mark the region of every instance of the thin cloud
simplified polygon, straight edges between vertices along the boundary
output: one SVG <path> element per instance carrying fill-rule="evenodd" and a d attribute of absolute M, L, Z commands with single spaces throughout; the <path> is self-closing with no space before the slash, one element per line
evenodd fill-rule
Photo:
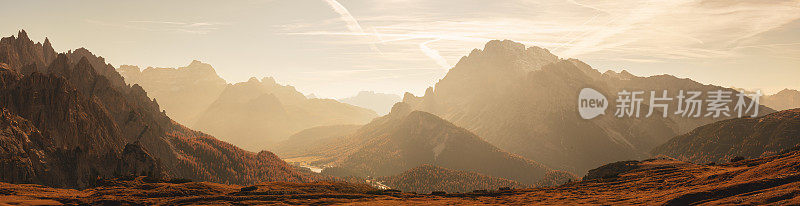
<path fill-rule="evenodd" d="M 795 1 L 747 2 L 743 3 L 715 2 L 700 0 L 656 1 L 587 1 L 567 0 L 563 2 L 535 2 L 528 13 L 541 14 L 541 17 L 524 15 L 524 19 L 505 14 L 503 18 L 486 18 L 503 14 L 487 9 L 485 17 L 474 17 L 447 13 L 422 15 L 412 12 L 395 13 L 390 12 L 377 16 L 367 16 L 360 18 L 375 25 L 370 32 L 356 29 L 348 33 L 326 31 L 290 30 L 287 34 L 300 35 L 378 36 L 378 43 L 397 46 L 414 45 L 440 65 L 444 65 L 433 51 L 446 60 L 455 60 L 466 54 L 459 48 L 475 48 L 492 39 L 511 39 L 528 45 L 548 48 L 558 56 L 579 58 L 601 52 L 610 57 L 646 54 L 656 59 L 670 59 L 731 57 L 738 54 L 732 50 L 747 43 L 745 40 L 774 29 L 800 18 L 800 9 Z M 434 39 L 447 40 L 452 47 L 433 50 L 426 44 L 420 44 L 416 39 Z M 347 18 L 349 27 L 355 28 L 357 21 Z M 589 8 L 597 12 L 575 12 Z M 576 13 L 572 16 L 554 15 L 564 13 Z M 335 5 L 342 6 L 332 0 L 327 0 Z M 335 7 L 342 11 L 347 11 L 342 7 Z M 675 51 L 685 52 L 678 55 Z M 741 21 L 746 18 L 753 21 Z"/>
<path fill-rule="evenodd" d="M 167 21 L 140 20 L 132 20 L 126 22 L 134 25 L 138 28 L 147 28 L 148 30 L 163 31 L 174 31 L 186 33 L 197 34 L 207 34 L 213 31 L 218 29 L 217 25 L 223 25 L 219 23 L 205 22 L 189 22 Z"/>

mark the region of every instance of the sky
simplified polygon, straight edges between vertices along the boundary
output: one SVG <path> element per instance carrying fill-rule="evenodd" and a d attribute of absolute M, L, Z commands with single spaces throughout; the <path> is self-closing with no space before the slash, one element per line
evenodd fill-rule
<path fill-rule="evenodd" d="M 56 51 L 62 52 L 82 47 L 104 57 L 115 66 L 126 64 L 147 67 L 181 67 L 196 59 L 213 65 L 220 76 L 230 82 L 241 82 L 253 77 L 274 76 L 279 83 L 293 85 L 301 92 L 327 98 L 350 97 L 363 90 L 399 94 L 409 92 L 419 95 L 442 78 L 459 59 L 492 39 L 507 39 L 547 49 L 562 58 L 578 58 L 602 72 L 626 70 L 640 76 L 668 74 L 705 83 L 774 93 L 787 87 L 800 90 L 800 0 L 779 1 L 681 0 L 638 1 L 626 0 L 436 0 L 334 0 L 144 1 L 20 1 L 0 0 L 0 36 L 11 36 L 24 28 L 35 42 L 49 37 Z"/>

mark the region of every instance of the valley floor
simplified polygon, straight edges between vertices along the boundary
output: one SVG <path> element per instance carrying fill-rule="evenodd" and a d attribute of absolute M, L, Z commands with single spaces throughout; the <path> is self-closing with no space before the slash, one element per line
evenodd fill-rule
<path fill-rule="evenodd" d="M 104 186 L 82 190 L 52 188 L 36 185 L 0 183 L 0 204 L 45 205 L 76 205 L 80 204 L 103 205 L 188 205 L 291 204 L 404 205 L 449 205 L 453 204 L 534 205 L 588 204 L 615 205 L 711 205 L 772 204 L 777 205 L 800 204 L 800 150 L 772 156 L 719 165 L 698 165 L 666 159 L 659 159 L 628 162 L 626 167 L 601 167 L 594 171 L 599 178 L 566 184 L 558 187 L 527 189 L 482 191 L 456 194 L 417 194 L 375 189 L 369 186 L 346 183 L 319 182 L 313 183 L 295 183 L 273 182 L 247 187 L 203 182 L 171 183 L 160 182 L 150 183 L 140 179 L 125 181 L 107 181 Z"/>

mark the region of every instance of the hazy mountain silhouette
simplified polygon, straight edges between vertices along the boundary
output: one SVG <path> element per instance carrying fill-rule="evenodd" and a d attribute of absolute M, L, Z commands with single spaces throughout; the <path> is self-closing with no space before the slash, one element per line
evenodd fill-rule
<path fill-rule="evenodd" d="M 380 115 L 384 115 L 389 113 L 393 105 L 403 99 L 398 95 L 392 94 L 376 93 L 372 91 L 361 91 L 356 95 L 351 97 L 339 99 L 340 102 L 351 104 L 357 106 L 366 108 L 375 111 Z"/>
<path fill-rule="evenodd" d="M 739 156 L 746 158 L 753 158 L 767 156 L 795 147 L 800 146 L 800 115 L 800 109 L 791 109 L 777 112 L 756 118 L 740 118 L 725 120 L 702 126 L 686 134 L 675 137 L 653 150 L 653 155 L 664 155 L 699 164 L 712 162 L 721 163 L 729 161 L 733 158 Z"/>
<path fill-rule="evenodd" d="M 411 111 L 408 105 L 404 103 L 397 103 L 388 115 L 378 118 L 365 125 L 342 141 L 341 147 L 337 147 L 329 151 L 325 157 L 329 157 L 328 161 L 333 161 L 327 165 L 349 170 L 351 175 L 373 176 L 386 176 L 395 175 L 421 165 L 428 164 L 456 170 L 473 171 L 488 175 L 517 181 L 524 184 L 533 185 L 540 181 L 550 169 L 538 163 L 504 151 L 484 141 L 479 137 L 464 129 L 456 126 L 430 113 L 419 111 Z M 324 159 L 318 163 L 325 163 Z"/>
<path fill-rule="evenodd" d="M 157 100 L 159 104 L 166 112 L 169 117 L 186 126 L 191 126 L 196 120 L 198 115 L 207 108 L 214 101 L 218 98 L 220 94 L 227 84 L 225 80 L 218 76 L 215 70 L 211 65 L 194 60 L 188 66 L 177 68 L 157 68 L 149 67 L 143 70 L 136 66 L 124 65 L 117 69 L 128 84 L 137 84 L 143 87 L 149 96 Z"/>
<path fill-rule="evenodd" d="M 776 110 L 784 110 L 791 109 L 800 108 L 800 91 L 795 90 L 791 89 L 785 89 L 775 94 L 762 97 L 761 102 L 764 105 Z"/>
<path fill-rule="evenodd" d="M 347 124 L 364 124 L 377 116 L 374 111 L 343 103 L 330 99 L 308 99 L 293 87 L 277 84 L 273 78 L 269 77 L 260 80 L 253 78 L 246 82 L 242 82 L 227 86 L 215 101 L 200 115 L 194 127 L 235 145 L 254 151 L 265 149 L 299 131 L 309 128 L 319 126 Z"/>
<path fill-rule="evenodd" d="M 162 113 L 157 103 L 149 98 L 141 86 L 126 86 L 120 75 L 100 57 L 95 56 L 83 48 L 64 54 L 55 54 L 48 39 L 45 44 L 33 43 L 22 30 L 17 37 L 8 37 L 0 39 L 0 62 L 4 63 L 0 73 L 0 105 L 3 109 L 3 134 L 0 138 L 3 148 L 0 153 L 3 158 L 3 182 L 32 183 L 56 186 L 75 187 L 91 186 L 97 178 L 110 178 L 124 174 L 143 175 L 161 173 L 156 169 L 146 169 L 158 162 L 165 176 L 226 183 L 247 184 L 266 181 L 310 181 L 313 177 L 298 172 L 270 152 L 251 153 L 198 132 L 190 130 L 178 124 Z"/>
<path fill-rule="evenodd" d="M 582 120 L 578 113 L 576 100 L 581 89 L 592 88 L 602 93 L 612 102 L 622 89 L 647 91 L 668 89 L 674 97 L 679 89 L 691 89 L 699 91 L 732 90 L 665 75 L 649 77 L 637 77 L 626 72 L 602 74 L 581 61 L 573 59 L 560 59 L 545 49 L 525 46 L 516 42 L 495 40 L 487 43 L 483 50 L 476 49 L 459 61 L 435 86 L 428 89 L 421 98 L 407 93 L 402 100 L 416 110 L 428 111 L 471 131 L 500 148 L 542 163 L 550 167 L 582 174 L 591 169 L 609 162 L 650 157 L 649 151 L 674 136 L 698 126 L 718 120 L 709 118 L 682 118 L 672 113 L 668 118 L 661 118 L 661 109 L 656 109 L 653 118 L 643 118 L 649 108 L 646 103 L 642 105 L 642 118 L 621 118 L 613 117 L 615 105 L 609 105 L 606 114 L 591 120 Z M 770 112 L 768 108 L 762 107 L 762 112 Z"/>

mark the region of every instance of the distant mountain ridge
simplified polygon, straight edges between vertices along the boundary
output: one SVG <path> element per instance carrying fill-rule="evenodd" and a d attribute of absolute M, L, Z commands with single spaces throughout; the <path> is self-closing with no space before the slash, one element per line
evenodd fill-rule
<path fill-rule="evenodd" d="M 785 89 L 775 94 L 764 96 L 762 100 L 762 104 L 767 106 L 776 110 L 786 110 L 791 109 L 800 108 L 800 91 L 791 89 Z"/>
<path fill-rule="evenodd" d="M 205 131 L 222 139 L 247 149 L 255 151 L 272 147 L 278 142 L 301 130 L 318 126 L 325 126 L 347 124 L 363 124 L 378 116 L 374 111 L 343 103 L 330 99 L 311 99 L 307 98 L 293 87 L 277 84 L 274 78 L 267 77 L 260 79 L 252 78 L 246 82 L 242 82 L 227 86 L 213 103 L 199 115 L 194 127 L 200 130 Z"/>
<path fill-rule="evenodd" d="M 401 101 L 402 99 L 399 95 L 391 94 L 377 93 L 373 91 L 360 91 L 357 95 L 347 98 L 339 99 L 340 102 L 346 103 L 370 109 L 377 112 L 380 115 L 384 115 L 389 113 L 393 105 L 397 102 Z"/>
<path fill-rule="evenodd" d="M 219 97 L 219 95 L 226 86 L 227 82 L 219 76 L 211 65 L 194 60 L 188 66 L 177 68 L 157 68 L 149 67 L 143 70 L 136 66 L 124 65 L 117 69 L 128 84 L 137 84 L 143 87 L 152 98 L 156 99 L 170 117 L 180 123 L 191 127 L 196 120 L 200 112 L 204 110 L 214 101 Z"/>
<path fill-rule="evenodd" d="M 168 115 L 184 125 L 203 131 L 223 140 L 251 151 L 257 151 L 274 147 L 276 142 L 286 139 L 291 135 L 302 130 L 318 126 L 326 126 L 344 124 L 363 124 L 378 116 L 374 111 L 328 99 L 310 98 L 297 91 L 293 86 L 279 84 L 272 76 L 259 79 L 254 77 L 244 82 L 229 84 L 217 74 L 211 65 L 194 60 L 188 66 L 177 68 L 149 68 L 142 70 L 134 66 L 123 65 L 118 69 L 128 83 L 139 84 L 161 104 Z"/>

